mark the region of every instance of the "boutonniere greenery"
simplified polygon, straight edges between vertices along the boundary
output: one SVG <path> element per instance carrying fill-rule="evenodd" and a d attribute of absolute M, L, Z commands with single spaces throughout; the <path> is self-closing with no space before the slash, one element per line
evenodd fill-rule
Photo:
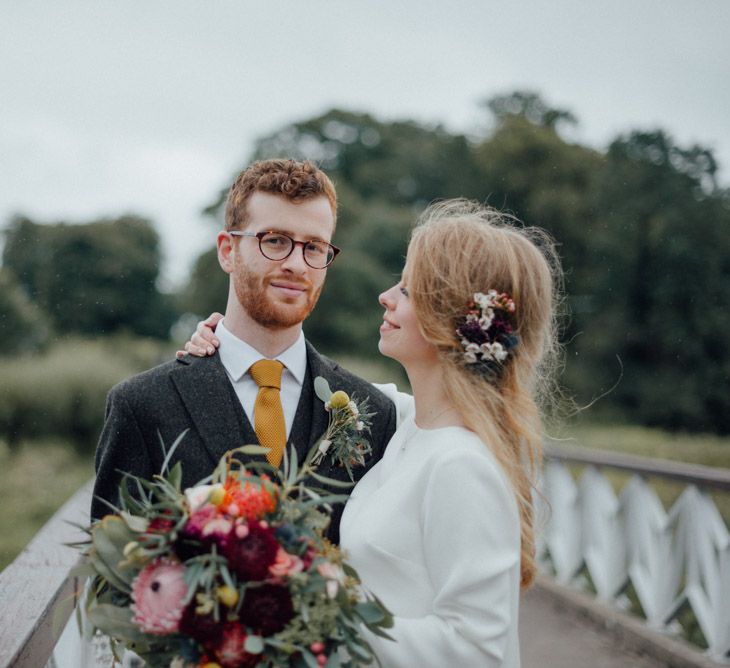
<path fill-rule="evenodd" d="M 342 390 L 332 391 L 326 379 L 318 375 L 314 381 L 315 393 L 323 403 L 329 417 L 327 429 L 312 449 L 313 455 L 310 461 L 311 466 L 317 466 L 328 457 L 337 465 L 345 468 L 351 480 L 354 480 L 353 467 L 365 465 L 365 457 L 372 451 L 366 436 L 370 431 L 371 418 L 375 414 L 368 411 L 368 399 L 358 400 L 355 396 L 351 397 Z"/>

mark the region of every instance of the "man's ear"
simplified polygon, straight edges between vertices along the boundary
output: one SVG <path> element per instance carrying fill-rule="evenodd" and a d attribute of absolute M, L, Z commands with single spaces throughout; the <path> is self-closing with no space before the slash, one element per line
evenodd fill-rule
<path fill-rule="evenodd" d="M 234 260 L 233 256 L 234 252 L 233 245 L 233 237 L 223 230 L 217 234 L 217 255 L 219 263 L 223 271 L 230 274 L 233 270 L 234 266 Z"/>

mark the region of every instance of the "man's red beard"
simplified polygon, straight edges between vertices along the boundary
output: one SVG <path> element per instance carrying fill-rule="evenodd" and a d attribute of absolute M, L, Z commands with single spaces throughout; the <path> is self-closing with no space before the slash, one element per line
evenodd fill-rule
<path fill-rule="evenodd" d="M 240 267 L 234 274 L 234 287 L 238 300 L 248 315 L 255 321 L 262 326 L 274 329 L 285 329 L 301 323 L 309 314 L 316 304 L 323 286 L 315 290 L 310 282 L 295 280 L 290 277 L 276 277 L 265 276 L 249 271 L 244 267 Z M 305 301 L 300 307 L 296 308 L 291 304 L 273 303 L 266 293 L 267 288 L 272 280 L 278 279 L 291 284 L 296 284 L 304 289 Z"/>

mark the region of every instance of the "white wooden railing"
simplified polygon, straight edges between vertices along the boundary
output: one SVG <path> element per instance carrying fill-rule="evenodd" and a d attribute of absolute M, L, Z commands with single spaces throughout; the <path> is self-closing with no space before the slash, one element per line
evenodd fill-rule
<path fill-rule="evenodd" d="M 625 609 L 627 588 L 632 585 L 649 627 L 664 633 L 676 632 L 676 617 L 688 605 L 707 643 L 709 656 L 716 661 L 730 663 L 730 533 L 711 496 L 710 491 L 730 492 L 730 470 L 547 443 L 541 488 L 543 496 L 540 515 L 546 521 L 538 541 L 538 555 L 542 570 L 564 585 L 590 589 L 591 583 L 598 600 Z M 662 479 L 681 483 L 685 488 L 670 508 L 666 510 L 649 481 Z M 606 469 L 628 472 L 631 477 L 617 495 L 605 474 Z M 576 479 L 573 472 L 579 465 L 583 470 Z"/>
<path fill-rule="evenodd" d="M 78 562 L 78 551 L 64 544 L 84 539 L 84 534 L 68 523 L 83 524 L 88 522 L 93 483 L 88 482 L 44 526 L 16 559 L 0 573 L 0 668 L 41 668 L 46 665 L 74 608 L 74 603 L 81 584 L 77 579 L 69 577 L 69 572 Z"/>
<path fill-rule="evenodd" d="M 715 660 L 728 662 L 730 647 L 730 535 L 710 495 L 710 490 L 730 491 L 730 470 L 677 463 L 561 445 L 546 445 L 540 517 L 548 518 L 538 541 L 538 554 L 543 572 L 551 574 L 561 585 L 585 588 L 589 578 L 599 600 L 621 608 L 626 606 L 624 592 L 632 584 L 650 627 L 662 633 L 673 632 L 672 622 L 685 605 L 691 608 L 709 646 L 708 654 Z M 67 522 L 86 523 L 91 496 L 90 482 L 60 509 L 12 564 L 0 574 L 0 668 L 42 668 L 50 659 L 62 629 L 67 624 L 80 583 L 67 575 L 78 559 L 77 552 L 62 545 L 79 539 L 79 532 Z M 671 479 L 686 486 L 676 502 L 666 511 L 647 480 Z M 603 473 L 606 469 L 623 470 L 633 475 L 618 495 Z M 576 480 L 570 470 L 584 468 Z"/>

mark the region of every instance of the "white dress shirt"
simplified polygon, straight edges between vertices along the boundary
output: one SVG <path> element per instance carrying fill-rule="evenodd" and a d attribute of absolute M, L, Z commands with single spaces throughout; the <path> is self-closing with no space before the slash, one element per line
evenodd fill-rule
<path fill-rule="evenodd" d="M 249 344 L 238 338 L 225 328 L 224 320 L 218 323 L 215 333 L 220 342 L 219 351 L 221 361 L 250 423 L 254 427 L 254 405 L 259 389 L 249 372 L 251 365 L 261 359 L 268 359 Z M 295 416 L 301 393 L 307 365 L 306 345 L 302 332 L 295 343 L 276 357 L 285 366 L 282 375 L 280 394 L 288 439 Z"/>

